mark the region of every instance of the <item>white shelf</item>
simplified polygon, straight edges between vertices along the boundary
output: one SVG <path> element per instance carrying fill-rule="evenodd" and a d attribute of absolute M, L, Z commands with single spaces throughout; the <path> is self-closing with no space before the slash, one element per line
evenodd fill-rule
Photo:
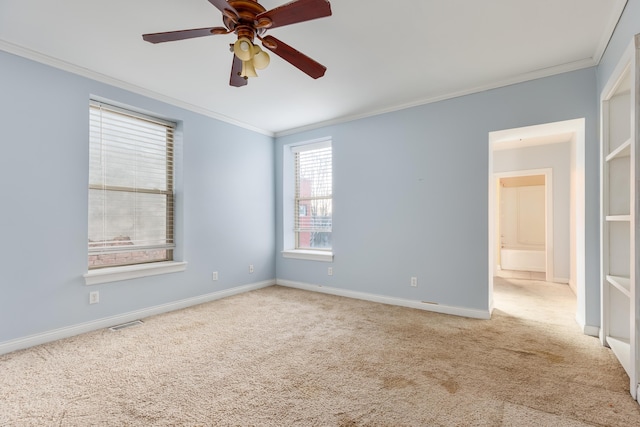
<path fill-rule="evenodd" d="M 607 275 L 606 278 L 607 282 L 617 289 L 626 296 L 630 298 L 630 279 L 626 277 Z"/>
<path fill-rule="evenodd" d="M 640 188 L 640 172 L 637 168 L 638 158 L 637 150 L 640 145 L 640 133 L 637 113 L 640 106 L 638 74 L 640 70 L 640 35 L 636 35 L 601 93 L 601 220 L 601 313 L 602 343 L 611 349 L 629 376 L 631 396 L 639 400 L 640 366 L 638 347 L 640 336 L 639 326 L 636 320 L 640 314 L 638 303 L 638 275 L 636 254 L 640 252 L 640 240 L 636 239 L 637 231 L 640 227 L 640 214 L 637 201 Z"/>
<path fill-rule="evenodd" d="M 632 219 L 630 215 L 609 215 L 604 218 L 608 222 L 628 222 Z"/>
<path fill-rule="evenodd" d="M 631 156 L 630 155 L 631 140 L 629 137 L 624 143 L 614 150 L 607 156 L 605 160 L 608 162 L 616 158 L 627 157 Z"/>
<path fill-rule="evenodd" d="M 613 352 L 616 356 L 628 375 L 632 375 L 630 373 L 631 364 L 630 357 L 630 341 L 627 339 L 619 338 L 608 336 L 606 339 L 609 346 Z"/>

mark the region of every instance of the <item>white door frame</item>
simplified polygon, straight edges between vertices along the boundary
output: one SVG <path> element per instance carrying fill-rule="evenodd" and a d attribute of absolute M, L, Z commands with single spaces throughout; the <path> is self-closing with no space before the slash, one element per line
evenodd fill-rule
<path fill-rule="evenodd" d="M 542 168 L 544 169 L 518 170 L 498 173 L 494 173 L 494 188 L 497 190 L 501 178 L 505 178 L 540 175 L 544 175 L 545 179 L 545 269 L 546 281 L 553 282 L 555 277 L 554 270 L 553 211 L 553 189 L 552 168 Z M 495 241 L 494 251 L 498 249 L 500 228 L 499 225 L 499 215 L 500 211 L 499 202 L 499 197 L 495 197 L 494 206 L 494 219 Z M 494 277 L 497 273 L 497 262 L 495 262 L 495 253 L 493 271 Z"/>
<path fill-rule="evenodd" d="M 489 167 L 487 172 L 489 193 L 488 238 L 488 305 L 491 313 L 493 309 L 493 279 L 494 275 L 496 238 L 495 221 L 496 186 L 493 169 L 493 152 L 499 145 L 510 144 L 515 148 L 527 146 L 529 141 L 535 140 L 539 144 L 558 142 L 553 140 L 554 136 L 571 134 L 571 189 L 570 212 L 570 285 L 577 295 L 577 306 L 576 319 L 585 334 L 593 335 L 592 327 L 586 326 L 585 253 L 585 234 L 586 230 L 585 209 L 585 118 L 576 119 L 526 127 L 489 132 L 488 140 Z"/>

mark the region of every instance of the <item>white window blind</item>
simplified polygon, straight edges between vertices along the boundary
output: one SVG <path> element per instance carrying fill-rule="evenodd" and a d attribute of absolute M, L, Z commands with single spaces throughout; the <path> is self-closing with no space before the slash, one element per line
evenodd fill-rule
<path fill-rule="evenodd" d="M 96 101 L 90 101 L 89 235 L 88 249 L 89 255 L 89 268 L 125 265 L 172 260 L 174 244 L 173 138 L 175 124 L 104 104 Z"/>
<path fill-rule="evenodd" d="M 318 143 L 291 147 L 294 155 L 295 171 L 295 197 L 294 228 L 296 240 L 296 249 L 310 249 L 331 250 L 332 244 L 332 149 L 330 140 Z"/>

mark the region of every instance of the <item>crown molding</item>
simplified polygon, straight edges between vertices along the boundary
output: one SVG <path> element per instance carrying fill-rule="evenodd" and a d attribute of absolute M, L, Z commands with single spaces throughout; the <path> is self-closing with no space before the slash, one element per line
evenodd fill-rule
<path fill-rule="evenodd" d="M 294 128 L 287 130 L 275 132 L 275 138 L 286 136 L 329 126 L 357 120 L 415 107 L 474 94 L 543 78 L 578 70 L 592 67 L 598 65 L 594 58 L 589 58 L 556 66 L 541 69 L 485 84 L 458 91 L 436 95 L 409 103 L 401 104 L 361 114 L 343 116 L 338 118 L 313 124 L 306 126 Z"/>
<path fill-rule="evenodd" d="M 163 102 L 178 107 L 242 128 L 271 137 L 281 137 L 357 120 L 460 97 L 542 78 L 591 67 L 598 65 L 598 61 L 594 58 L 590 58 L 572 62 L 553 67 L 549 67 L 458 91 L 436 95 L 408 103 L 400 104 L 359 114 L 347 115 L 333 119 L 319 122 L 305 126 L 274 132 L 259 128 L 187 102 L 152 91 L 103 74 L 38 52 L 0 39 L 0 50 L 103 83 Z M 606 47 L 606 42 L 604 46 L 599 54 L 600 58 Z M 617 20 L 612 24 L 611 33 L 615 27 Z M 621 6 L 623 9 L 627 0 L 623 0 Z"/>
<path fill-rule="evenodd" d="M 593 58 L 597 64 L 599 64 L 613 35 L 618 23 L 620 20 L 628 2 L 628 0 L 612 0 L 615 1 L 614 7 L 614 12 L 607 23 L 605 30 L 594 52 Z"/>
<path fill-rule="evenodd" d="M 0 50 L 46 65 L 103 83 L 122 89 L 193 112 L 251 131 L 272 137 L 276 136 L 273 132 L 250 125 L 215 112 L 172 97 L 167 96 L 144 88 L 71 63 L 44 54 L 0 39 Z"/>

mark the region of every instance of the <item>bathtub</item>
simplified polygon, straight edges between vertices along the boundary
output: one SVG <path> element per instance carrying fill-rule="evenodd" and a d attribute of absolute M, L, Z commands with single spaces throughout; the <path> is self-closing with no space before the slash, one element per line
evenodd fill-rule
<path fill-rule="evenodd" d="M 510 248 L 502 248 L 500 253 L 501 261 L 501 269 L 506 270 L 530 271 L 537 272 L 546 272 L 546 258 L 544 248 L 526 248 L 512 247 Z"/>

